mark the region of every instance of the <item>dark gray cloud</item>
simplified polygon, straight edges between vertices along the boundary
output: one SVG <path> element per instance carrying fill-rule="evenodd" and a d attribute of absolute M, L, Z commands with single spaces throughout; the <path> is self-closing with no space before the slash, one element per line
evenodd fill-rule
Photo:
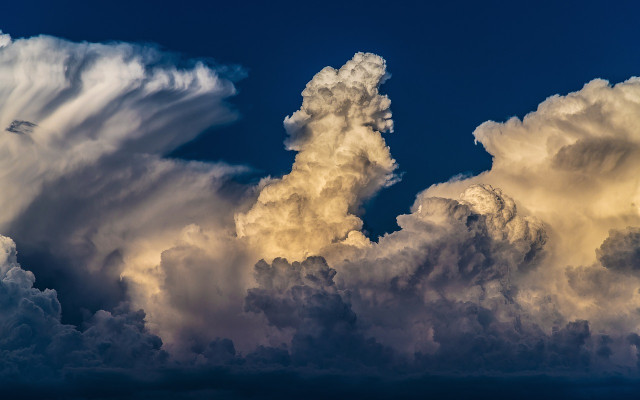
<path fill-rule="evenodd" d="M 614 230 L 610 231 L 609 236 L 596 251 L 597 257 L 601 264 L 606 268 L 619 271 L 640 271 L 640 228 L 636 227 L 629 227 L 624 230 Z"/>
<path fill-rule="evenodd" d="M 99 311 L 89 318 L 81 329 L 61 323 L 61 310 L 56 291 L 34 289 L 35 274 L 21 268 L 17 262 L 14 242 L 5 237 L 0 237 L 0 302 L 2 306 L 0 312 L 0 382 L 61 379 L 66 370 L 77 368 L 141 368 L 151 365 L 160 366 L 167 358 L 167 353 L 163 351 L 161 338 L 146 331 L 143 311 L 130 311 L 127 304 L 122 304 L 111 312 Z"/>
<path fill-rule="evenodd" d="M 27 134 L 33 132 L 33 128 L 37 126 L 37 125 L 31 122 L 27 121 L 14 120 L 5 130 L 8 132 L 19 134 Z"/>
<path fill-rule="evenodd" d="M 276 258 L 271 265 L 263 261 L 258 262 L 255 267 L 255 276 L 259 287 L 248 290 L 245 309 L 250 312 L 260 312 L 265 314 L 269 323 L 280 329 L 291 329 L 293 333 L 290 348 L 291 363 L 297 366 L 311 365 L 321 368 L 344 368 L 386 366 L 392 362 L 392 351 L 379 343 L 373 338 L 366 337 L 359 327 L 356 315 L 348 301 L 343 298 L 346 294 L 338 290 L 333 280 L 336 271 L 328 266 L 323 257 L 312 257 L 300 262 L 288 263 L 285 259 Z"/>
<path fill-rule="evenodd" d="M 386 294 L 394 300 L 378 304 L 362 313 L 362 319 L 353 309 L 351 301 L 363 301 L 354 292 L 362 288 L 337 287 L 333 279 L 336 273 L 322 257 L 313 257 L 300 262 L 290 263 L 283 259 L 277 259 L 271 264 L 262 261 L 254 266 L 258 287 L 249 290 L 246 299 L 246 311 L 264 313 L 269 323 L 283 330 L 292 331 L 291 345 L 278 349 L 260 348 L 256 353 L 247 355 L 247 359 L 260 360 L 264 365 L 300 366 L 311 365 L 320 369 L 338 369 L 419 372 L 482 373 L 525 371 L 568 371 L 577 372 L 590 370 L 593 361 L 610 358 L 614 346 L 623 351 L 630 349 L 623 337 L 614 339 L 605 335 L 592 335 L 588 321 L 577 320 L 558 325 L 550 333 L 531 322 L 525 312 L 504 293 L 501 305 L 440 299 L 424 304 L 407 290 L 389 288 Z M 386 314 L 392 305 L 397 315 L 396 322 L 398 329 L 410 323 L 406 318 L 418 314 L 428 322 L 432 329 L 433 348 L 428 351 L 408 354 L 382 344 L 369 334 L 391 319 L 389 315 L 375 319 L 375 313 Z"/>

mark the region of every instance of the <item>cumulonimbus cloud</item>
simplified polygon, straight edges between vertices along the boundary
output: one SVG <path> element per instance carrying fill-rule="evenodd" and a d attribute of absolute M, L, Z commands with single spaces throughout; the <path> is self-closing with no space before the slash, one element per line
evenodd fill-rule
<path fill-rule="evenodd" d="M 406 355 L 420 354 L 425 363 L 453 369 L 459 363 L 481 357 L 487 368 L 553 368 L 562 366 L 624 369 L 635 364 L 634 335 L 640 327 L 636 312 L 638 305 L 638 278 L 633 264 L 637 259 L 638 194 L 637 151 L 640 139 L 636 133 L 639 85 L 635 78 L 612 87 L 602 79 L 591 82 L 578 92 L 549 98 L 522 121 L 513 119 L 503 124 L 487 122 L 473 133 L 495 159 L 491 170 L 474 177 L 435 185 L 418 195 L 411 214 L 398 217 L 400 230 L 383 236 L 377 242 L 359 246 L 344 240 L 347 236 L 329 236 L 310 253 L 324 256 L 336 270 L 336 285 L 349 294 L 349 303 L 364 334 Z M 323 224 L 322 215 L 295 195 L 323 187 L 307 177 L 302 189 L 267 198 L 274 192 L 267 183 L 251 212 L 236 219 L 241 236 L 248 234 L 246 217 L 250 215 L 256 241 L 297 261 L 319 234 L 312 229 Z M 307 143 L 319 143 L 333 125 L 324 123 L 320 129 L 295 131 L 289 146 L 305 155 Z M 320 122 L 326 116 L 321 111 L 341 103 L 332 97 L 333 90 L 312 92 L 318 83 L 334 83 L 321 72 L 313 79 L 304 94 L 314 101 L 325 100 L 329 105 L 317 108 Z M 341 127 L 377 126 L 381 123 L 371 114 L 367 94 L 359 94 L 360 102 L 350 101 L 348 110 L 361 107 L 363 111 L 348 111 L 343 115 L 368 115 L 368 119 L 337 124 Z M 321 163 L 309 164 L 302 171 L 310 177 L 323 168 Z M 310 124 L 314 117 L 301 111 L 293 117 Z M 360 165 L 358 156 L 353 153 L 342 164 Z M 279 201 L 292 202 L 297 206 L 278 208 Z M 341 212 L 336 220 L 348 225 L 348 218 Z M 534 352 L 540 356 L 532 363 L 525 361 Z M 287 175 L 274 187 L 286 187 Z M 471 338 L 479 342 L 470 347 L 464 345 Z M 275 255 L 267 250 L 262 253 L 268 259 Z M 359 198 L 346 190 L 347 198 Z M 306 215 L 304 225 L 296 217 Z M 496 354 L 484 354 L 491 347 Z"/>
<path fill-rule="evenodd" d="M 6 40 L 0 51 L 0 124 L 3 132 L 2 147 L 3 191 L 0 223 L 5 228 L 40 192 L 44 184 L 93 164 L 105 156 L 116 154 L 162 154 L 191 139 L 207 127 L 232 120 L 235 116 L 222 101 L 235 93 L 233 84 L 200 62 L 187 69 L 176 68 L 165 55 L 153 49 L 124 43 L 110 44 L 72 43 L 51 37 L 43 36 L 29 39 Z"/>
<path fill-rule="evenodd" d="M 74 304 L 83 301 L 88 287 L 97 306 L 84 329 L 60 323 L 60 301 L 73 286 L 57 293 L 32 288 L 34 276 L 17 266 L 13 242 L 4 238 L 3 284 L 13 311 L 1 315 L 9 338 L 31 329 L 35 333 L 23 343 L 5 341 L 2 350 L 14 357 L 27 346 L 36 358 L 63 334 L 78 339 L 74 348 L 90 366 L 118 367 L 128 359 L 117 351 L 97 353 L 114 323 L 130 333 L 123 342 L 145 354 L 148 366 L 199 367 L 217 365 L 251 368 L 303 368 L 359 371 L 374 368 L 398 371 L 613 371 L 637 374 L 640 321 L 638 317 L 640 198 L 638 170 L 640 85 L 636 78 L 614 86 L 597 79 L 578 92 L 549 98 L 524 119 L 481 124 L 473 135 L 494 158 L 492 169 L 480 175 L 434 185 L 418 195 L 410 213 L 397 217 L 400 229 L 371 242 L 362 231 L 362 202 L 395 181 L 397 166 L 382 135 L 393 130 L 389 98 L 380 92 L 388 76 L 383 58 L 360 52 L 339 69 L 328 67 L 316 74 L 302 93 L 302 107 L 285 120 L 288 148 L 298 152 L 290 174 L 231 192 L 224 188 L 243 167 L 167 159 L 162 156 L 209 126 L 230 121 L 235 116 L 223 99 L 234 94 L 234 84 L 215 69 L 196 62 L 184 69 L 158 50 L 125 44 L 79 44 L 48 37 L 14 40 L 0 35 L 0 122 L 1 126 L 0 233 L 9 234 L 30 252 L 43 251 L 80 285 Z M 3 364 L 6 371 L 21 369 L 19 361 Z M 46 277 L 48 269 L 36 266 L 33 271 Z M 29 317 L 36 308 L 45 322 Z M 81 365 L 65 358 L 59 366 Z"/>
<path fill-rule="evenodd" d="M 370 242 L 362 233 L 362 221 L 357 215 L 362 202 L 393 182 L 396 165 L 381 134 L 393 129 L 388 96 L 379 94 L 379 87 L 387 77 L 385 60 L 373 54 L 358 53 L 339 70 L 327 67 L 317 74 L 307 85 L 303 93 L 302 108 L 284 121 L 288 134 L 287 147 L 298 152 L 290 174 L 265 182 L 253 207 L 248 212 L 236 214 L 236 224 L 239 238 L 245 238 L 258 249 L 262 257 L 272 259 L 281 255 L 297 260 L 319 254 L 326 247 L 337 242 L 362 247 Z"/>
<path fill-rule="evenodd" d="M 638 281 L 629 265 L 637 248 L 634 233 L 640 225 L 638 161 L 639 134 L 636 128 L 638 122 L 640 83 L 636 77 L 613 86 L 603 80 L 594 80 L 578 91 L 565 96 L 552 96 L 521 121 L 515 118 L 504 123 L 486 122 L 475 130 L 474 136 L 494 158 L 492 170 L 465 180 L 434 185 L 418 197 L 434 196 L 453 197 L 466 185 L 484 182 L 501 188 L 515 198 L 519 208 L 543 221 L 549 236 L 546 258 L 539 268 L 521 281 L 518 299 L 528 310 L 541 310 L 544 303 L 553 304 L 553 313 L 569 319 L 578 318 L 589 320 L 592 327 L 599 331 L 617 330 L 624 326 L 624 330 L 635 333 L 640 327 L 636 314 L 639 298 L 637 293 Z M 551 315 L 533 312 L 547 326 L 554 324 Z"/>
<path fill-rule="evenodd" d="M 228 76 L 240 73 L 238 69 L 211 67 L 201 62 L 184 60 L 151 47 L 124 43 L 74 43 L 48 36 L 13 40 L 4 34 L 0 51 L 0 168 L 4 171 L 0 178 L 0 230 L 20 243 L 23 254 L 45 254 L 30 264 L 38 276 L 62 289 L 60 296 L 68 311 L 78 316 L 82 307 L 95 310 L 116 305 L 122 300 L 144 298 L 158 289 L 162 279 L 154 270 L 160 261 L 162 251 L 174 245 L 184 227 L 196 221 L 204 228 L 223 225 L 231 203 L 238 204 L 238 199 L 220 194 L 219 188 L 232 176 L 243 171 L 245 167 L 167 159 L 162 156 L 209 127 L 234 121 L 236 114 L 225 100 L 236 93 L 234 85 Z M 134 289 L 128 290 L 121 284 L 126 281 Z"/>

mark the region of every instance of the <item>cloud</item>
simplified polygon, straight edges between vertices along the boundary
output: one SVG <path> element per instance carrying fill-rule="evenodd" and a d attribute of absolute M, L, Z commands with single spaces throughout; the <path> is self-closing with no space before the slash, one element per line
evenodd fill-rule
<path fill-rule="evenodd" d="M 20 121 L 16 120 L 12 122 L 10 126 L 5 129 L 5 131 L 14 133 L 18 134 L 22 134 L 33 133 L 33 128 L 37 125 L 28 121 Z"/>
<path fill-rule="evenodd" d="M 552 298 L 557 312 L 564 316 L 588 320 L 597 331 L 636 332 L 639 328 L 636 311 L 638 304 L 637 288 L 639 283 L 633 273 L 634 233 L 640 223 L 638 180 L 637 174 L 640 137 L 637 132 L 640 83 L 636 77 L 612 86 L 606 81 L 598 79 L 591 81 L 578 91 L 564 96 L 555 95 L 542 102 L 537 110 L 525 116 L 521 122 L 515 117 L 504 123 L 488 121 L 475 129 L 474 136 L 494 158 L 491 170 L 465 180 L 434 185 L 420 195 L 453 198 L 468 185 L 482 183 L 498 187 L 513 197 L 520 210 L 527 214 L 536 216 L 544 225 L 549 236 L 545 259 L 537 270 L 521 282 L 517 301 L 534 316 L 544 298 Z M 539 323 L 549 328 L 551 322 L 539 317 Z M 605 310 L 616 309 L 615 316 Z"/>
<path fill-rule="evenodd" d="M 601 246 L 596 251 L 597 257 L 601 264 L 606 268 L 616 270 L 627 271 L 631 272 L 640 269 L 640 228 L 632 228 L 630 227 L 625 230 L 612 230 Z"/>
<path fill-rule="evenodd" d="M 166 389 L 251 394 L 246 382 L 269 388 L 261 377 L 289 377 L 304 384 L 335 372 L 339 382 L 345 376 L 379 378 L 381 394 L 389 382 L 410 382 L 414 374 L 489 375 L 538 373 L 637 376 L 640 294 L 638 268 L 640 214 L 638 180 L 640 138 L 637 133 L 640 81 L 634 78 L 614 86 L 599 79 L 566 96 L 552 96 L 521 121 L 485 122 L 473 134 L 494 158 L 492 169 L 477 176 L 460 176 L 419 193 L 409 214 L 397 216 L 399 229 L 371 242 L 362 231 L 362 202 L 397 180 L 395 163 L 382 135 L 393 130 L 389 98 L 379 91 L 389 75 L 382 57 L 360 52 L 338 69 L 327 67 L 314 76 L 302 93 L 302 107 L 283 121 L 288 134 L 285 146 L 297 153 L 291 172 L 279 178 L 266 177 L 256 187 L 233 181 L 247 167 L 169 159 L 164 155 L 210 126 L 231 122 L 237 116 L 225 100 L 235 93 L 234 83 L 221 69 L 165 54 L 152 47 L 126 44 L 74 43 L 46 36 L 14 40 L 2 34 L 0 44 L 0 136 L 0 232 L 13 236 L 42 287 L 54 287 L 60 291 L 34 289 L 35 276 L 18 265 L 13 240 L 1 236 L 0 273 L 1 380 L 9 381 L 19 375 L 50 379 L 50 385 L 89 385 L 106 377 L 123 383 L 121 395 Z"/>
<path fill-rule="evenodd" d="M 0 51 L 0 125 L 4 134 L 0 136 L 0 170 L 0 232 L 10 235 L 20 244 L 24 259 L 28 261 L 44 287 L 58 287 L 67 322 L 81 323 L 87 310 L 111 309 L 121 302 L 131 300 L 139 307 L 149 308 L 149 320 L 160 320 L 159 309 L 147 306 L 160 303 L 151 299 L 161 288 L 164 278 L 157 271 L 162 252 L 173 247 L 186 227 L 196 223 L 203 229 L 215 229 L 222 235 L 233 226 L 232 211 L 242 201 L 242 190 L 224 190 L 230 178 L 246 171 L 246 167 L 168 159 L 163 156 L 211 126 L 229 123 L 238 116 L 226 100 L 237 92 L 231 79 L 237 68 L 212 66 L 165 53 L 150 45 L 75 43 L 48 36 L 11 40 L 4 36 Z M 163 331 L 156 323 L 151 323 L 155 332 Z"/>
<path fill-rule="evenodd" d="M 522 210 L 539 218 L 553 231 L 557 245 L 562 247 L 556 254 L 564 264 L 587 264 L 594 261 L 594 251 L 606 238 L 610 229 L 622 229 L 640 224 L 636 170 L 639 138 L 635 129 L 639 104 L 634 95 L 640 88 L 637 77 L 613 86 L 603 80 L 595 80 L 587 84 L 579 91 L 563 96 L 555 95 L 542 102 L 537 110 L 525 116 L 522 121 L 513 118 L 504 123 L 486 122 L 475 130 L 474 136 L 494 158 L 491 170 L 466 180 L 435 185 L 425 191 L 425 195 L 454 197 L 470 184 L 483 182 L 500 188 L 514 198 Z"/>
<path fill-rule="evenodd" d="M 329 267 L 324 258 L 312 257 L 300 263 L 277 259 L 271 265 L 261 261 L 255 267 L 258 287 L 248 290 L 246 310 L 264 313 L 269 323 L 292 335 L 287 349 L 294 365 L 339 366 L 389 368 L 403 368 L 409 371 L 523 371 L 582 370 L 592 366 L 593 352 L 591 341 L 602 340 L 599 335 L 592 336 L 588 321 L 567 319 L 560 315 L 554 315 L 553 330 L 543 326 L 516 301 L 519 285 L 544 259 L 544 247 L 547 237 L 540 220 L 519 215 L 514 201 L 499 190 L 486 185 L 470 186 L 457 200 L 421 197 L 416 202 L 413 213 L 399 217 L 400 230 L 382 237 L 378 243 L 351 254 L 354 258 L 336 263 L 336 269 Z M 615 345 L 624 350 L 630 347 L 618 336 Z M 599 346 L 600 354 L 612 351 L 610 346 Z"/>
<path fill-rule="evenodd" d="M 209 341 L 217 337 L 232 339 L 235 348 L 251 359 L 264 360 L 284 355 L 281 345 L 295 339 L 301 345 L 302 336 L 295 336 L 288 330 L 269 322 L 269 313 L 260 312 L 248 313 L 245 309 L 247 291 L 254 287 L 253 265 L 261 258 L 286 256 L 301 260 L 307 252 L 318 252 L 328 246 L 345 246 L 357 248 L 371 245 L 360 231 L 362 222 L 356 215 L 361 202 L 392 181 L 395 162 L 391 158 L 380 131 L 392 129 L 388 98 L 378 93 L 378 86 L 387 78 L 384 60 L 372 54 L 358 54 L 339 70 L 327 68 L 314 77 L 303 94 L 303 107 L 285 122 L 290 135 L 287 146 L 299 152 L 291 173 L 280 179 L 266 179 L 255 189 L 257 197 L 221 199 L 214 189 L 205 203 L 210 216 L 203 221 L 195 219 L 181 233 L 173 231 L 173 242 L 166 245 L 158 264 L 136 269 L 139 279 L 130 274 L 130 266 L 122 275 L 135 278 L 131 291 L 135 304 L 143 307 L 150 317 L 149 327 L 158 328 L 169 349 L 186 357 L 198 357 L 194 349 L 204 349 Z M 235 201 L 235 227 L 228 224 L 229 210 L 233 210 Z M 204 215 L 199 210 L 193 215 Z"/>
<path fill-rule="evenodd" d="M 120 43 L 111 44 L 73 43 L 51 37 L 40 37 L 10 41 L 0 49 L 0 68 L 3 78 L 0 88 L 0 126 L 5 128 L 29 126 L 33 131 L 27 135 L 3 135 L 2 142 L 3 155 L 1 169 L 12 172 L 3 176 L 3 192 L 0 222 L 4 228 L 42 191 L 43 185 L 92 164 L 104 156 L 115 154 L 162 154 L 189 140 L 209 126 L 233 120 L 234 114 L 222 101 L 235 93 L 233 84 L 200 62 L 185 70 L 175 67 L 170 57 L 152 48 Z"/>
<path fill-rule="evenodd" d="M 255 265 L 255 274 L 258 287 L 249 290 L 246 298 L 245 307 L 248 312 L 264 313 L 269 323 L 280 329 L 289 329 L 292 333 L 290 349 L 291 361 L 296 366 L 311 365 L 322 368 L 361 368 L 365 366 L 377 366 L 389 364 L 393 355 L 392 351 L 377 343 L 375 339 L 365 337 L 357 325 L 357 317 L 333 281 L 336 271 L 328 266 L 323 257 L 312 257 L 300 262 L 288 263 L 286 259 L 276 258 L 271 265 L 262 260 Z"/>
<path fill-rule="evenodd" d="M 382 236 L 378 242 L 344 240 L 350 235 L 355 238 L 361 227 L 348 225 L 349 213 L 317 213 L 339 195 L 317 205 L 306 199 L 309 192 L 321 200 L 327 178 L 317 181 L 312 178 L 326 169 L 313 152 L 313 164 L 298 163 L 327 132 L 335 132 L 331 122 L 314 131 L 312 123 L 325 118 L 337 119 L 350 135 L 350 116 L 365 126 L 380 127 L 365 94 L 343 107 L 335 91 L 315 88 L 334 84 L 336 71 L 330 68 L 315 76 L 303 94 L 305 101 L 299 113 L 284 121 L 291 136 L 286 145 L 299 152 L 291 174 L 262 184 L 257 202 L 248 213 L 236 215 L 237 232 L 269 260 L 279 255 L 302 261 L 306 255 L 320 254 L 336 272 L 334 279 L 337 293 L 349 293 L 347 304 L 361 334 L 413 361 L 428 369 L 455 370 L 464 365 L 474 370 L 625 370 L 636 363 L 627 335 L 637 330 L 638 280 L 633 271 L 635 246 L 633 225 L 638 225 L 636 159 L 639 139 L 634 128 L 638 105 L 633 94 L 639 89 L 636 78 L 613 87 L 598 79 L 577 93 L 550 98 L 522 121 L 513 119 L 503 124 L 487 122 L 473 134 L 495 158 L 491 171 L 435 185 L 418 195 L 411 214 L 398 216 L 399 231 Z M 248 298 L 249 310 L 261 310 L 272 325 L 297 336 L 296 302 L 279 292 L 251 289 Z M 347 227 L 340 236 L 322 233 L 326 219 Z M 299 172 L 308 178 L 297 186 L 286 183 Z M 358 158 L 345 159 L 341 171 L 357 167 Z M 353 76 L 367 84 L 369 76 L 352 73 L 345 80 L 348 87 Z M 268 271 L 280 271 L 282 261 L 276 258 Z M 381 175 L 365 170 L 370 180 Z M 341 71 L 360 59 L 357 55 Z M 295 272 L 301 264 L 292 263 Z"/>
<path fill-rule="evenodd" d="M 3 34 L 1 30 L 0 32 L 0 48 L 8 46 L 11 42 L 11 36 L 7 34 Z"/>
<path fill-rule="evenodd" d="M 60 379 L 65 370 L 76 367 L 110 368 L 141 368 L 149 364 L 159 365 L 167 359 L 167 354 L 161 349 L 162 343 L 160 337 L 150 334 L 144 327 L 144 311 L 131 312 L 124 303 L 113 312 L 99 311 L 86 322 L 83 330 L 61 323 L 61 307 L 55 290 L 46 289 L 42 291 L 32 287 L 36 277 L 32 272 L 22 269 L 17 262 L 15 245 L 11 239 L 0 235 L 0 302 L 3 308 L 0 312 L 1 329 L 0 351 L 2 355 L 0 363 L 0 381 L 5 382 L 27 382 L 34 379 L 43 381 Z"/>
<path fill-rule="evenodd" d="M 362 221 L 357 215 L 363 201 L 394 182 L 396 165 L 381 134 L 393 129 L 388 96 L 379 94 L 379 86 L 388 78 L 385 61 L 381 57 L 368 53 L 358 53 L 338 70 L 328 66 L 314 76 L 302 93 L 303 101 L 301 109 L 285 119 L 285 127 L 289 135 L 286 144 L 288 149 L 298 151 L 291 172 L 279 179 L 263 181 L 257 201 L 248 212 L 235 214 L 238 237 L 247 239 L 265 258 L 285 257 L 299 261 L 308 256 L 320 254 L 324 248 L 334 243 L 343 243 L 360 247 L 368 245 L 369 241 L 362 233 Z"/>
<path fill-rule="evenodd" d="M 188 358 L 196 356 L 192 349 L 207 346 L 210 341 L 217 338 L 230 338 L 238 350 L 246 353 L 259 345 L 267 345 L 273 340 L 279 341 L 277 332 L 271 340 L 273 329 L 269 328 L 262 317 L 243 312 L 244 300 L 248 289 L 253 285 L 251 270 L 255 255 L 233 236 L 231 231 L 220 232 L 218 227 L 206 229 L 194 224 L 186 227 L 175 239 L 175 244 L 162 252 L 161 259 L 156 268 L 150 271 L 141 271 L 139 282 L 143 285 L 152 273 L 157 282 L 153 289 L 134 290 L 138 295 L 136 304 L 143 304 L 146 311 L 155 316 L 151 323 L 159 328 L 165 341 L 172 344 L 174 353 Z M 233 214 L 227 214 L 229 230 L 233 227 Z"/>

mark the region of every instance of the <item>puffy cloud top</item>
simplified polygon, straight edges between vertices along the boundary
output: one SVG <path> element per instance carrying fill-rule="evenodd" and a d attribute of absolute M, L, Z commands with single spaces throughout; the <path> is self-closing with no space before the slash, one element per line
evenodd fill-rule
<path fill-rule="evenodd" d="M 487 184 L 498 187 L 514 199 L 519 211 L 536 217 L 544 224 L 548 237 L 544 258 L 537 268 L 518 280 L 518 291 L 515 299 L 532 318 L 547 329 L 562 320 L 587 320 L 594 331 L 607 332 L 619 338 L 640 328 L 636 310 L 640 304 L 637 288 L 640 283 L 634 271 L 638 244 L 636 231 L 640 225 L 640 177 L 637 173 L 640 163 L 640 136 L 637 127 L 640 123 L 640 79 L 633 78 L 615 85 L 600 79 L 589 82 L 580 90 L 564 96 L 555 95 L 542 102 L 537 109 L 520 120 L 513 118 L 503 123 L 489 121 L 479 126 L 474 133 L 475 137 L 494 158 L 491 170 L 471 178 L 434 185 L 419 196 L 455 198 L 471 184 Z M 621 352 L 614 352 L 621 363 L 628 363 Z"/>
<path fill-rule="evenodd" d="M 303 99 L 302 107 L 291 116 L 286 118 L 284 124 L 290 138 L 286 141 L 289 149 L 300 151 L 309 135 L 310 123 L 328 116 L 341 116 L 345 124 L 368 124 L 375 130 L 382 132 L 393 131 L 393 121 L 391 120 L 390 101 L 386 95 L 380 95 L 378 91 L 380 85 L 390 76 L 386 72 L 386 61 L 379 56 L 369 53 L 358 53 L 338 70 L 331 67 L 326 67 L 315 76 L 307 85 L 302 93 Z"/>
<path fill-rule="evenodd" d="M 596 251 L 599 260 L 605 268 L 624 271 L 640 271 L 640 228 L 632 228 L 630 227 L 625 230 L 612 230 L 609 236 Z"/>
<path fill-rule="evenodd" d="M 363 200 L 375 194 L 380 188 L 393 183 L 396 165 L 380 133 L 393 129 L 388 96 L 379 94 L 379 87 L 387 77 L 385 62 L 381 57 L 368 53 L 359 53 L 338 70 L 328 67 L 314 76 L 303 92 L 302 108 L 284 120 L 290 136 L 286 143 L 289 148 L 298 151 L 291 173 L 279 179 L 268 180 L 264 182 L 256 203 L 250 211 L 235 215 L 238 237 L 246 237 L 262 256 L 269 259 L 282 256 L 299 261 L 308 255 L 317 255 L 325 247 L 335 243 L 346 243 L 360 247 L 369 244 L 361 232 L 362 222 L 356 214 Z"/>
<path fill-rule="evenodd" d="M 0 48 L 8 46 L 11 42 L 11 36 L 7 34 L 3 34 L 1 30 L 0 31 Z"/>

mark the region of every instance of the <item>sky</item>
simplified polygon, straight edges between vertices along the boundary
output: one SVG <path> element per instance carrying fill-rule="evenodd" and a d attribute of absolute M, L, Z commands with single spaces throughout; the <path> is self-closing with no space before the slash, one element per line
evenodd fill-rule
<path fill-rule="evenodd" d="M 426 394 L 464 398 L 476 392 L 487 398 L 633 396 L 640 378 L 640 291 L 640 183 L 636 173 L 640 156 L 640 81 L 638 6 L 633 2 L 319 2 L 124 2 L 26 1 L 3 4 L 0 16 L 0 160 L 0 263 L 1 289 L 0 378 L 13 398 L 41 398 L 44 392 L 60 398 L 275 398 L 368 396 L 417 398 Z"/>
<path fill-rule="evenodd" d="M 490 158 L 480 146 L 474 146 L 471 132 L 485 120 L 505 120 L 512 116 L 524 116 L 550 95 L 574 91 L 593 78 L 604 78 L 616 83 L 636 74 L 640 56 L 635 49 L 635 2 L 561 2 L 409 2 L 358 1 L 310 4 L 295 2 L 248 2 L 246 6 L 227 2 L 187 1 L 178 6 L 171 2 L 156 2 L 152 8 L 145 2 L 118 1 L 96 4 L 77 2 L 50 3 L 25 1 L 3 4 L 2 29 L 16 37 L 47 34 L 75 41 L 120 41 L 156 43 L 166 50 L 192 57 L 210 58 L 224 65 L 242 65 L 248 76 L 237 84 L 240 94 L 233 101 L 242 118 L 230 126 L 218 128 L 173 153 L 180 157 L 247 164 L 264 174 L 279 175 L 287 172 L 294 156 L 283 148 L 282 119 L 298 107 L 301 90 L 312 75 L 327 65 L 338 66 L 358 51 L 369 51 L 384 56 L 394 77 L 384 87 L 394 103 L 394 118 L 397 133 L 386 138 L 404 174 L 402 181 L 379 194 L 381 205 L 371 204 L 373 210 L 365 221 L 373 238 L 395 228 L 395 216 L 408 210 L 417 191 L 461 173 L 477 173 L 490 167 Z"/>

